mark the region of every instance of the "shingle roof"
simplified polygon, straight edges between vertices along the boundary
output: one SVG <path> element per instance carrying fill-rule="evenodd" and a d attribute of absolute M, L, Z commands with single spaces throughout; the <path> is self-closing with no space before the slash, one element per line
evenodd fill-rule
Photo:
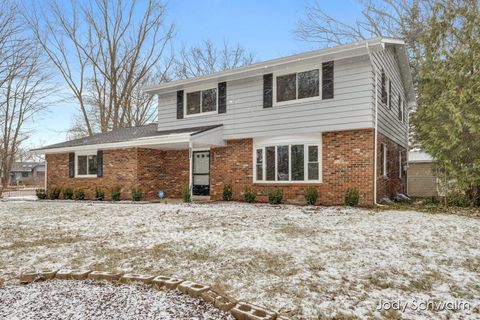
<path fill-rule="evenodd" d="M 14 162 L 10 171 L 13 172 L 30 172 L 37 166 L 42 166 L 45 164 L 42 162 Z"/>
<path fill-rule="evenodd" d="M 45 146 L 44 147 L 32 150 L 33 151 L 37 151 L 49 149 L 74 147 L 81 146 L 120 142 L 133 140 L 146 137 L 150 137 L 166 135 L 178 133 L 186 133 L 190 132 L 194 134 L 212 129 L 222 125 L 215 125 L 198 127 L 177 129 L 172 130 L 158 131 L 158 127 L 157 123 L 152 123 L 147 125 L 134 127 L 117 129 L 109 132 L 96 134 L 86 137 L 63 142 Z"/>

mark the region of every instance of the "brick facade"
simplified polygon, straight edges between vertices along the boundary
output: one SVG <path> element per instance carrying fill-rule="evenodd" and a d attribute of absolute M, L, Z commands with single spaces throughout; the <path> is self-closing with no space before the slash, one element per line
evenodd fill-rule
<path fill-rule="evenodd" d="M 406 187 L 407 173 L 403 170 L 401 179 L 399 174 L 401 169 L 399 158 L 399 152 L 402 152 L 402 158 L 405 163 L 407 150 L 382 134 L 378 134 L 377 170 L 377 201 L 380 202 L 385 197 L 393 197 L 397 193 L 407 193 Z M 383 177 L 381 167 L 382 165 L 381 144 L 385 144 L 387 148 L 387 166 L 388 172 L 386 176 Z"/>
<path fill-rule="evenodd" d="M 103 151 L 103 177 L 97 178 L 68 178 L 68 153 L 47 154 L 46 159 L 48 164 L 47 175 L 47 187 L 83 189 L 87 199 L 94 199 L 96 186 L 105 193 L 106 200 L 110 198 L 110 190 L 115 186 L 122 186 L 122 199 L 131 199 L 131 188 L 138 187 L 144 194 L 145 199 L 150 200 L 158 199 L 157 194 L 158 190 L 164 190 L 169 197 L 176 198 L 181 197 L 181 189 L 188 184 L 189 163 L 187 150 L 180 150 L 164 151 L 152 149 L 134 148 Z"/>
<path fill-rule="evenodd" d="M 213 200 L 221 200 L 224 183 L 231 183 L 233 188 L 233 196 L 235 200 L 243 200 L 243 193 L 246 187 L 256 190 L 258 202 L 267 202 L 268 192 L 274 188 L 282 188 L 285 203 L 304 203 L 304 192 L 308 186 L 315 186 L 319 192 L 319 204 L 328 205 L 343 205 L 345 191 L 349 188 L 356 187 L 360 192 L 360 205 L 369 206 L 373 203 L 374 143 L 374 129 L 362 129 L 349 131 L 327 132 L 322 134 L 322 183 L 278 184 L 253 183 L 253 139 L 228 140 L 226 146 L 212 148 L 210 159 L 210 195 Z M 175 150 L 167 151 L 139 148 L 105 150 L 103 154 L 104 173 L 102 178 L 68 178 L 68 154 L 48 154 L 46 158 L 48 163 L 47 182 L 48 188 L 55 187 L 83 188 L 88 199 L 94 198 L 95 186 L 101 187 L 108 199 L 112 186 L 122 186 L 122 199 L 131 199 L 130 191 L 134 187 L 141 188 L 146 200 L 156 200 L 158 190 L 164 190 L 169 198 L 179 198 L 183 187 L 189 183 L 189 162 L 187 150 Z M 378 189 L 377 196 L 380 201 L 385 195 L 391 196 L 398 192 L 405 192 L 406 175 L 399 179 L 399 169 L 398 152 L 406 150 L 379 133 L 379 142 L 387 145 L 390 173 L 387 178 L 381 175 L 380 165 L 381 161 L 380 146 L 378 153 Z"/>
<path fill-rule="evenodd" d="M 361 205 L 370 205 L 373 201 L 373 168 L 374 140 L 373 129 L 358 130 L 322 133 L 322 184 L 317 184 L 308 183 L 296 184 L 279 183 L 274 185 L 262 183 L 253 183 L 253 139 L 230 140 L 225 147 L 212 148 L 211 163 L 211 197 L 215 200 L 222 199 L 223 185 L 228 182 L 232 184 L 234 199 L 241 200 L 245 188 L 253 188 L 257 193 L 257 200 L 265 203 L 268 199 L 268 192 L 276 187 L 282 189 L 286 203 L 304 203 L 304 191 L 309 186 L 315 186 L 319 192 L 319 203 L 326 205 L 343 204 L 345 191 L 349 188 L 356 187 L 360 191 L 361 199 Z"/>

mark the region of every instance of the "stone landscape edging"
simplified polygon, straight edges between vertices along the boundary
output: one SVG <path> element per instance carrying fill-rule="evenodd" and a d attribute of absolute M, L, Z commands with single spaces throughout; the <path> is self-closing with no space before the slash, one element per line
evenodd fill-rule
<path fill-rule="evenodd" d="M 288 318 L 281 316 L 276 312 L 267 309 L 247 302 L 236 299 L 218 292 L 210 286 L 195 282 L 161 275 L 156 276 L 128 273 L 123 273 L 103 271 L 97 271 L 86 269 L 62 269 L 58 270 L 42 269 L 42 270 L 27 272 L 22 272 L 19 277 L 20 284 L 28 284 L 36 281 L 57 280 L 80 280 L 107 281 L 118 284 L 141 284 L 149 286 L 153 289 L 158 290 L 177 290 L 194 298 L 199 298 L 221 311 L 228 312 L 237 320 L 288 320 Z M 4 282 L 0 277 L 0 288 Z"/>

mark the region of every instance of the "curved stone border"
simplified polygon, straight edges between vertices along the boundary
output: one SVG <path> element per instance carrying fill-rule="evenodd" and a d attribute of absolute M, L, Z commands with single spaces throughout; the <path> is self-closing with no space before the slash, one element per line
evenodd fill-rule
<path fill-rule="evenodd" d="M 124 274 L 115 272 L 101 271 L 95 271 L 84 269 L 72 269 L 50 270 L 43 269 L 36 271 L 24 272 L 19 275 L 19 283 L 26 284 L 36 281 L 42 281 L 55 279 L 64 280 L 84 280 L 88 279 L 96 281 L 107 281 L 124 284 L 137 284 L 150 285 L 153 289 L 160 290 L 178 290 L 183 293 L 195 298 L 200 298 L 220 310 L 226 312 L 230 312 L 233 317 L 238 320 L 288 320 L 288 318 L 279 315 L 275 312 L 259 306 L 246 302 L 237 300 L 229 296 L 220 293 L 214 290 L 211 286 L 191 281 L 161 275 L 156 276 L 137 274 Z M 2 285 L 2 279 L 0 279 L 0 288 Z"/>

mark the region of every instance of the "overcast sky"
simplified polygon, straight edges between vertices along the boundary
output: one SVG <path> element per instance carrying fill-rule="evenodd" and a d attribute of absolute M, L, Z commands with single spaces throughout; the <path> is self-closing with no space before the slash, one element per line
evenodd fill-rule
<path fill-rule="evenodd" d="M 175 24 L 175 36 L 173 40 L 174 49 L 183 46 L 196 45 L 209 38 L 220 47 L 225 39 L 231 44 L 240 43 L 245 49 L 255 54 L 256 60 L 261 61 L 289 55 L 318 48 L 315 44 L 302 42 L 296 39 L 293 32 L 298 22 L 304 15 L 308 2 L 301 0 L 266 0 L 171 0 L 167 2 L 168 8 L 168 19 Z M 37 117 L 31 125 L 32 135 L 27 147 L 34 147 L 64 141 L 66 137 L 66 131 L 71 125 L 73 115 L 78 111 L 75 104 L 60 103 L 50 106 L 46 114 Z M 328 12 L 335 16 L 348 21 L 353 19 L 358 14 L 358 5 L 355 0 L 319 0 L 322 7 Z"/>

